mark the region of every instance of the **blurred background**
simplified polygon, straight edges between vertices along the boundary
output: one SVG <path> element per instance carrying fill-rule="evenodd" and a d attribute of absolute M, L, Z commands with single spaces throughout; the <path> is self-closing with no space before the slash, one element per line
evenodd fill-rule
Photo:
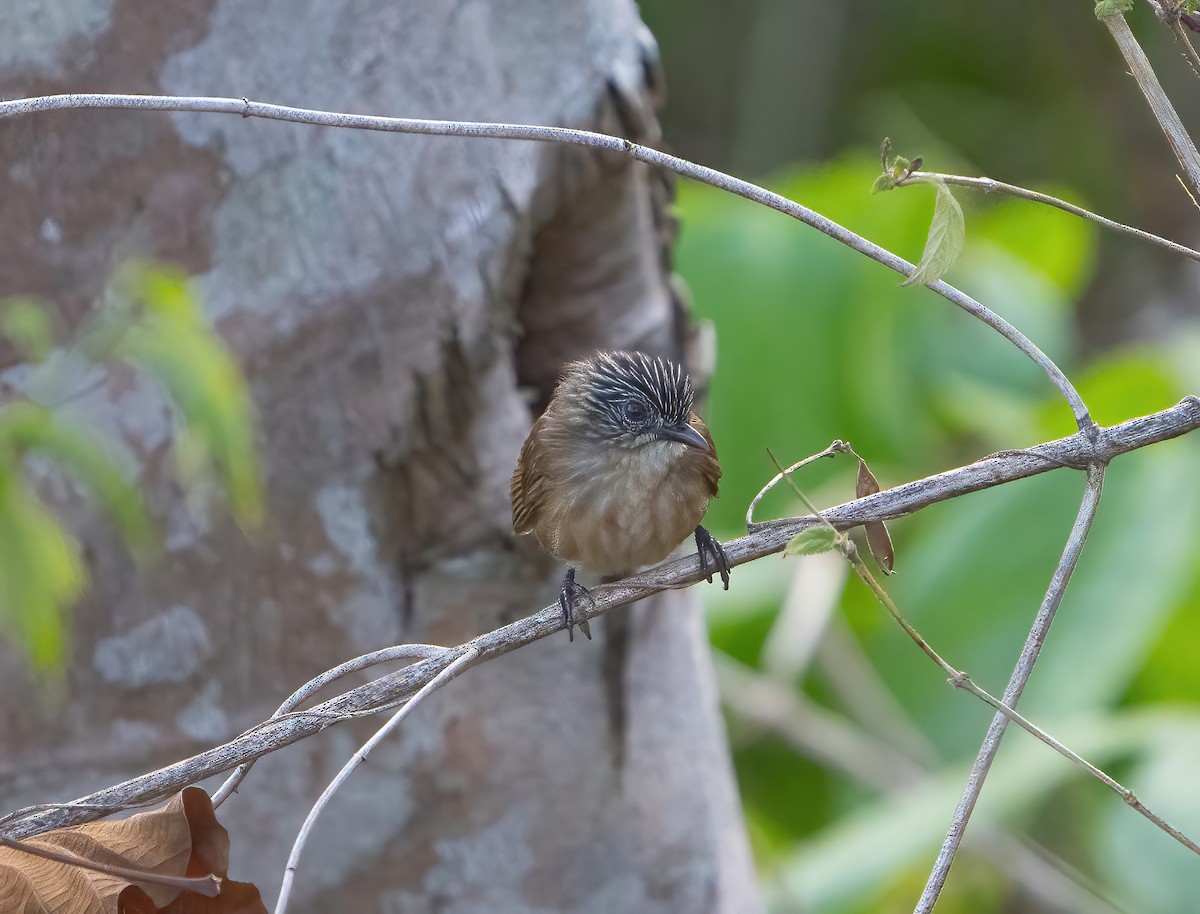
<path fill-rule="evenodd" d="M 914 262 L 920 256 L 934 201 L 928 186 L 870 196 L 883 136 L 928 170 L 989 177 L 1055 194 L 1114 219 L 1195 246 L 1196 210 L 1175 177 L 1176 163 L 1106 30 L 1085 3 L 1028 3 L 989 12 L 950 0 L 914 4 L 642 0 L 641 9 L 661 48 L 669 95 L 661 118 L 670 150 L 789 195 Z M 1000 451 L 1072 433 L 1071 414 L 1036 367 L 993 333 L 926 291 L 901 288 L 896 275 L 779 214 L 702 186 L 679 188 L 677 266 L 691 289 L 696 313 L 715 324 L 719 357 L 707 412 L 726 472 L 711 527 L 726 538 L 741 534 L 747 501 L 773 473 L 764 446 L 788 464 L 844 437 L 868 460 L 885 488 Z M 703 588 L 748 827 L 767 900 L 779 911 L 884 912 L 912 909 L 992 713 L 953 689 L 837 560 L 825 557 L 761 561 L 740 569 L 729 594 Z M 1200 645 L 1200 442 L 1192 436 L 1122 457 L 1109 471 L 1099 516 L 1024 700 L 1022 711 L 1120 780 L 1187 834 L 1199 834 Z M 1103 425 L 1161 409 L 1200 389 L 1200 266 L 1035 203 L 955 189 L 966 213 L 966 252 L 946 278 L 1011 320 L 1065 368 Z M 938 911 L 952 912 L 1195 911 L 1200 872 L 1195 857 L 1049 749 L 1010 728 Z M 1083 481 L 1078 474 L 1054 473 L 935 507 L 893 524 L 897 574 L 886 583 L 902 611 L 947 659 L 994 693 L 1002 691 L 1076 514 Z M 1165 28 L 1140 4 L 1128 17 L 1186 123 L 1198 127 L 1196 81 Z M 829 506 L 853 497 L 854 463 L 827 461 L 800 477 L 810 496 Z M 803 512 L 783 488 L 763 502 L 759 519 Z"/>
<path fill-rule="evenodd" d="M 530 419 L 528 389 L 549 388 L 562 361 L 599 347 L 680 345 L 652 234 L 664 197 L 643 170 L 559 146 L 430 140 L 194 116 L 107 112 L 8 121 L 0 138 L 9 183 L 0 198 L 0 400 L 0 791 L 5 809 L 80 794 L 207 748 L 265 717 L 305 676 L 397 639 L 457 643 L 554 600 L 561 569 L 512 545 L 507 480 Z M 1047 192 L 1191 246 L 1200 245 L 1195 206 L 1177 182 L 1175 161 L 1091 3 L 825 2 L 641 2 L 666 74 L 665 149 L 776 189 L 913 261 L 921 255 L 934 203 L 929 186 L 872 195 L 882 138 L 932 171 L 985 176 Z M 607 753 L 600 653 L 548 639 L 472 673 L 473 687 L 447 691 L 373 761 L 323 827 L 303 911 L 444 909 L 689 911 L 754 909 L 752 880 L 689 598 L 640 604 L 633 771 L 621 784 L 577 773 Z M 774 472 L 765 448 L 789 463 L 846 438 L 887 487 L 1075 431 L 1069 410 L 1033 363 L 943 300 L 788 218 L 710 188 L 680 183 L 674 268 L 687 280 L 697 318 L 715 327 L 718 360 L 705 408 L 726 472 L 707 524 L 724 540 L 743 534 L 746 503 Z M 992 713 L 952 688 L 834 556 L 740 566 L 729 592 L 701 586 L 754 866 L 771 912 L 907 913 L 920 892 Z M 97 91 L 227 94 L 341 110 L 568 124 L 634 134 L 649 97 L 632 4 L 517 0 L 432 4 L 270 3 L 251 16 L 239 3 L 110 4 L 21 2 L 0 5 L 0 96 Z M 1020 709 L 1191 836 L 1200 836 L 1200 435 L 1127 454 L 1110 467 L 1099 515 Z M 1009 319 L 1063 366 L 1101 423 L 1114 424 L 1200 393 L 1200 265 L 1037 204 L 959 189 L 967 247 L 946 278 Z M 1200 862 L 1095 782 L 1021 731 L 1008 733 L 937 911 L 947 914 L 1171 913 L 1197 910 Z M 1082 476 L 1060 471 L 942 504 L 891 524 L 898 559 L 887 585 L 902 611 L 946 658 L 995 694 L 1003 689 L 1077 512 Z M 241 869 L 271 893 L 305 808 L 374 724 L 363 722 L 266 758 L 223 818 L 242 849 Z M 1187 124 L 1200 132 L 1196 76 L 1144 3 L 1129 18 Z M 855 465 L 841 459 L 803 470 L 798 482 L 824 507 L 853 498 Z M 129 445 L 107 462 L 102 449 L 42 401 L 116 431 Z M 761 503 L 758 520 L 804 511 L 782 486 Z M 83 480 L 88 498 L 46 468 L 55 461 Z M 112 272 L 142 257 L 173 268 Z M 443 455 L 479 452 L 465 471 Z"/>

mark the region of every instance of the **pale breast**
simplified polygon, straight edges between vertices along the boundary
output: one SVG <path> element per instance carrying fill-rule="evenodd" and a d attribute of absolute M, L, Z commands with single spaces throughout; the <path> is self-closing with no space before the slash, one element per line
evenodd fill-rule
<path fill-rule="evenodd" d="M 601 575 L 624 574 L 660 561 L 692 533 L 703 517 L 710 498 L 710 486 L 694 461 L 701 454 L 677 442 L 662 441 L 650 443 L 634 451 L 610 449 L 593 455 L 585 472 L 579 473 L 571 483 L 569 496 L 560 500 L 561 509 L 538 525 L 537 534 L 544 547 L 563 559 Z"/>

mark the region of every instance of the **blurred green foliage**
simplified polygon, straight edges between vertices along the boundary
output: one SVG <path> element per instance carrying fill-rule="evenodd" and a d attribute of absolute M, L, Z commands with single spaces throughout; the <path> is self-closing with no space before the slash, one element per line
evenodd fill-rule
<path fill-rule="evenodd" d="M 178 416 L 176 446 L 186 483 L 215 472 L 239 521 L 248 525 L 259 522 L 262 506 L 252 407 L 243 377 L 223 342 L 210 330 L 183 274 L 166 267 L 132 264 L 120 271 L 106 300 L 71 342 L 57 349 L 48 310 L 35 300 L 17 299 L 0 304 L 0 330 L 33 367 L 22 396 L 0 405 L 0 637 L 15 639 L 24 649 L 34 669 L 43 672 L 59 669 L 65 657 L 68 612 L 88 584 L 79 544 L 37 498 L 38 482 L 59 473 L 81 484 L 104 509 L 130 545 L 145 553 L 153 545 L 154 531 L 138 488 L 129 478 L 133 468 L 119 465 L 105 441 L 106 430 L 87 428 L 78 415 L 62 413 L 57 402 L 40 402 L 41 392 L 59 391 L 80 373 L 79 359 L 92 366 L 118 361 L 128 361 L 159 385 Z"/>
<path fill-rule="evenodd" d="M 139 366 L 161 385 L 180 417 L 176 446 L 181 472 L 186 480 L 215 469 L 237 517 L 246 526 L 254 526 L 262 520 L 262 497 L 254 435 L 253 409 L 241 371 L 221 338 L 211 331 L 184 274 L 174 269 L 137 267 L 125 279 L 130 294 L 125 298 L 141 308 L 114 341 L 112 354 Z"/>
<path fill-rule="evenodd" d="M 667 103 L 662 113 L 665 138 L 674 153 L 752 180 L 785 168 L 828 161 L 849 149 L 876 149 L 886 134 L 906 156 L 923 156 L 925 170 L 991 177 L 1065 197 L 1112 218 L 1185 242 L 1194 235 L 1195 209 L 1176 181 L 1177 165 L 1105 27 L 1094 19 L 1091 3 L 1026 2 L 1008 5 L 982 17 L 980 6 L 955 0 L 929 0 L 901 5 L 875 0 L 829 3 L 818 0 L 694 0 L 686 5 L 664 0 L 640 0 L 642 14 L 658 40 L 666 77 Z M 1192 263 L 1109 233 L 1088 250 L 1099 257 L 1075 295 L 1081 341 L 1087 350 L 1103 348 L 1147 332 L 1144 310 L 1189 311 Z M 1168 29 L 1160 25 L 1149 6 L 1140 2 L 1127 19 L 1187 123 L 1193 117 L 1196 79 Z M 907 253 L 914 260 L 921 248 L 915 244 Z M 1054 269 L 1048 257 L 1037 269 Z"/>
<path fill-rule="evenodd" d="M 706 409 L 726 474 L 708 519 L 727 537 L 741 533 L 746 503 L 774 472 L 766 448 L 788 464 L 844 437 L 865 457 L 885 488 L 1003 450 L 1074 432 L 1070 411 L 1036 366 L 998 335 L 923 288 L 901 288 L 899 276 L 778 214 L 701 186 L 681 189 L 679 268 L 692 287 L 696 312 L 718 328 L 718 366 Z M 1021 709 L 1077 751 L 1114 771 L 1184 832 L 1200 836 L 1200 792 L 1184 761 L 1200 742 L 1200 611 L 1200 488 L 1195 471 L 1200 444 L 1193 436 L 1126 455 L 1111 466 L 1098 517 Z M 881 690 L 930 747 L 927 779 L 893 793 L 878 794 L 798 755 L 770 733 L 742 734 L 734 749 L 747 820 L 771 907 L 778 911 L 867 912 L 912 910 L 991 714 L 985 705 L 952 688 L 853 577 L 834 612 L 880 683 L 860 682 L 862 691 Z M 1078 510 L 1082 476 L 1061 470 L 939 505 L 892 524 L 898 573 L 884 582 L 900 608 L 942 655 L 995 694 L 1002 691 Z M 1050 750 L 1015 729 L 1009 735 L 972 821 L 971 838 L 937 909 L 941 912 L 1059 911 L 1030 889 L 1018 863 L 999 864 L 988 829 L 1025 834 L 1081 869 L 1105 897 L 1145 914 L 1189 910 L 1200 873 L 1196 859 Z M 1095 227 L 1043 206 L 958 191 L 966 222 L 966 249 L 946 278 L 1006 316 L 1052 356 L 1076 382 L 1100 422 L 1112 423 L 1169 406 L 1192 390 L 1200 336 L 1183 332 L 1160 346 L 1128 345 L 1083 362 L 1073 303 L 1097 263 Z M 818 167 L 785 171 L 767 184 L 914 261 L 922 250 L 933 204 L 928 190 L 910 187 L 871 197 L 879 157 L 865 150 Z M 714 646 L 760 669 L 791 580 L 811 559 L 791 558 L 739 567 L 729 594 L 707 593 Z M 887 739 L 817 659 L 794 685 L 878 739 Z M 855 462 L 839 457 L 800 471 L 797 481 L 822 505 L 853 498 Z M 761 504 L 757 519 L 805 512 L 780 486 Z M 1093 896 L 1076 886 L 1082 911 Z"/>
<path fill-rule="evenodd" d="M 63 611 L 81 594 L 85 577 L 76 542 L 66 534 L 58 523 L 40 504 L 22 481 L 10 475 L 13 468 L 10 464 L 0 489 L 0 602 L 0 630 L 10 637 L 15 636 L 24 647 L 34 667 L 44 670 L 60 663 L 63 655 L 64 628 Z"/>

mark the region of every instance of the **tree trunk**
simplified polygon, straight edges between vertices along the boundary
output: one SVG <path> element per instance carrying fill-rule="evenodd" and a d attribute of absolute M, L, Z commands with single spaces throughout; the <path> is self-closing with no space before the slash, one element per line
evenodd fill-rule
<path fill-rule="evenodd" d="M 0 646 L 5 737 L 0 750 L 0 808 L 67 799 L 218 743 L 271 714 L 281 698 L 312 675 L 356 654 L 401 641 L 459 642 L 552 602 L 563 570 L 510 531 L 508 478 L 533 413 L 545 403 L 562 362 L 606 346 L 688 355 L 687 318 L 670 293 L 668 187 L 663 177 L 612 155 L 559 146 L 374 134 L 205 115 L 76 110 L 0 124 L 0 158 L 8 181 L 0 200 L 0 295 L 42 295 L 74 326 L 98 298 L 114 266 L 134 256 L 180 264 L 192 274 L 214 324 L 237 350 L 260 414 L 271 522 L 262 534 L 244 536 L 220 508 L 196 513 L 180 495 L 169 450 L 170 415 L 138 379 L 113 371 L 69 406 L 127 448 L 164 534 L 164 556 L 147 569 L 137 569 L 111 528 L 72 491 L 54 503 L 87 547 L 93 589 L 75 612 L 65 698 L 40 700 L 15 648 Z M 301 862 L 293 910 L 736 912 L 758 907 L 700 615 L 687 594 L 665 594 L 630 610 L 628 670 L 606 683 L 603 631 L 591 642 L 553 637 L 469 672 L 421 707 L 334 799 Z M 353 112 L 571 125 L 655 139 L 652 50 L 630 0 L 399 3 L 298 0 L 184 2 L 7 0 L 0 12 L 0 96 L 85 91 L 223 95 Z M 293 836 L 314 798 L 378 720 L 340 726 L 263 759 L 220 813 L 233 838 L 232 877 L 251 879 L 273 898 Z M 614 754 L 614 701 L 623 708 L 623 762 Z M 21 368 L 10 363 L 4 377 L 19 385 Z"/>

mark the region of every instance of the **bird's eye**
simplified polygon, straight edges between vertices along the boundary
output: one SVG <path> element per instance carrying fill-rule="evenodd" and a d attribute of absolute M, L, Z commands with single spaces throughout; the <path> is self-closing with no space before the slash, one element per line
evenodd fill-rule
<path fill-rule="evenodd" d="M 645 423 L 648 418 L 648 410 L 644 404 L 636 400 L 630 400 L 625 403 L 623 407 L 623 415 L 627 424 L 631 426 L 639 426 Z"/>

